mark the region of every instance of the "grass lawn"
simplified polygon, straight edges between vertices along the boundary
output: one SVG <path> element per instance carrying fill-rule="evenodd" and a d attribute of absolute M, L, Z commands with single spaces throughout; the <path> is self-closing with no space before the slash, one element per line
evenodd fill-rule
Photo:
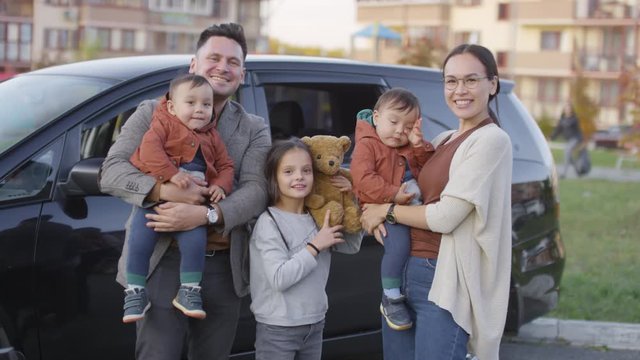
<path fill-rule="evenodd" d="M 560 183 L 560 218 L 561 230 L 566 250 L 566 264 L 561 285 L 560 305 L 548 316 L 569 319 L 577 319 L 622 322 L 640 323 L 640 183 L 623 183 L 586 179 L 562 179 Z"/>

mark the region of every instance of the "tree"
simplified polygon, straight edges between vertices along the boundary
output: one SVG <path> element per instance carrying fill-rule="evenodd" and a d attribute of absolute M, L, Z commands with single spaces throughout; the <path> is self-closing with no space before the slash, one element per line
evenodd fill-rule
<path fill-rule="evenodd" d="M 580 70 L 578 70 L 571 87 L 571 100 L 585 140 L 590 139 L 592 134 L 596 131 L 595 120 L 599 112 L 599 106 L 587 93 L 588 79 L 585 78 Z"/>
<path fill-rule="evenodd" d="M 402 64 L 429 67 L 440 67 L 443 56 L 446 51 L 445 47 L 437 44 L 431 39 L 427 37 L 421 37 L 413 42 L 404 46 L 403 49 L 404 56 L 398 60 L 398 64 Z"/>
<path fill-rule="evenodd" d="M 637 65 L 623 71 L 619 79 L 620 90 L 620 94 L 619 98 L 620 108 L 626 108 L 625 104 L 631 106 L 630 114 L 632 118 L 632 129 L 629 133 L 625 134 L 621 140 L 621 146 L 629 150 L 636 149 L 636 150 L 640 149 L 640 70 Z M 637 153 L 640 158 L 640 152 L 637 152 Z"/>

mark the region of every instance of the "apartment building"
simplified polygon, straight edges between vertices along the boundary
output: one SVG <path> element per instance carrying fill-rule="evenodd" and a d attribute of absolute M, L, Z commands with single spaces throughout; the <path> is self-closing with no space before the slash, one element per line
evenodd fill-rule
<path fill-rule="evenodd" d="M 211 24 L 231 21 L 243 24 L 250 51 L 254 51 L 260 32 L 260 0 L 0 0 L 0 73 L 6 75 L 52 64 L 71 62 L 84 59 L 146 54 L 179 53 L 190 53 L 194 51 L 199 32 Z"/>
<path fill-rule="evenodd" d="M 357 0 L 357 21 L 362 24 L 378 22 L 403 34 L 405 44 L 409 44 L 424 36 L 436 44 L 443 44 L 449 49 L 462 42 L 478 43 L 490 48 L 496 56 L 502 76 L 516 80 L 518 94 L 536 119 L 545 116 L 558 117 L 564 103 L 569 99 L 571 84 L 578 74 L 587 79 L 587 94 L 600 105 L 600 112 L 596 121 L 599 128 L 630 121 L 630 106 L 619 102 L 621 76 L 627 70 L 638 66 L 640 13 L 638 0 Z M 396 62 L 399 56 L 381 57 L 381 61 Z M 354 52 L 354 57 L 367 60 L 361 52 Z M 402 49 L 397 46 L 392 50 L 399 55 Z"/>

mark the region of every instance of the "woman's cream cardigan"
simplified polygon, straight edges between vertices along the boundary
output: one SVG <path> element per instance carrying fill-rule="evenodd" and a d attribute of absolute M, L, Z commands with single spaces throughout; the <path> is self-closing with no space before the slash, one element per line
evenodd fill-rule
<path fill-rule="evenodd" d="M 436 219 L 446 216 L 442 211 L 442 201 L 427 206 L 425 211 L 427 222 L 433 231 L 443 232 L 434 279 L 428 300 L 451 312 L 456 323 L 470 334 L 469 348 L 481 360 L 499 359 L 499 347 L 505 324 L 509 296 L 512 239 L 511 212 L 512 147 L 508 135 L 493 123 L 475 130 L 459 147 L 454 154 L 449 171 L 449 180 L 440 198 L 451 197 L 467 201 L 475 207 L 455 229 L 439 229 Z M 450 133 L 443 133 L 434 140 L 434 146 L 438 144 Z"/>

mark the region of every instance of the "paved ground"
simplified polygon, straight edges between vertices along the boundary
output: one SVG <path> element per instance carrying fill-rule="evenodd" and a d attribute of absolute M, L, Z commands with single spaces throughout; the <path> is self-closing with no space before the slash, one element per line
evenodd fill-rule
<path fill-rule="evenodd" d="M 596 179 L 600 179 L 619 182 L 640 182 L 640 171 L 636 170 L 623 169 L 605 168 L 595 167 L 591 169 L 590 173 L 582 178 Z M 577 177 L 574 170 L 572 169 L 568 170 L 567 178 L 572 179 Z M 562 168 L 563 164 L 556 164 L 558 171 L 560 172 Z"/>

